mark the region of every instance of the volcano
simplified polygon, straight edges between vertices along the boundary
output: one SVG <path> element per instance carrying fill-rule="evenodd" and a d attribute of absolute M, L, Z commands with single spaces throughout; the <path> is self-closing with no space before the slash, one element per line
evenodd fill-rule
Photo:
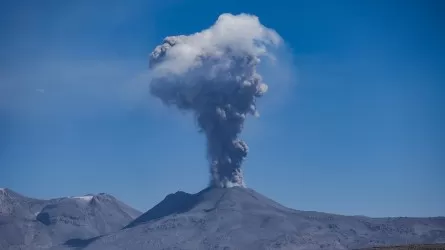
<path fill-rule="evenodd" d="M 288 208 L 248 188 L 234 187 L 232 188 L 208 188 L 196 194 L 190 194 L 183 192 L 178 192 L 168 195 L 164 200 L 117 232 L 87 240 L 69 243 L 54 249 L 60 249 L 65 247 L 90 250 L 108 250 L 127 249 L 131 250 L 148 249 L 228 249 L 355 249 L 378 246 L 408 244 L 441 243 L 445 242 L 445 217 L 423 218 L 372 218 L 361 216 L 348 216 L 308 211 L 300 211 Z"/>

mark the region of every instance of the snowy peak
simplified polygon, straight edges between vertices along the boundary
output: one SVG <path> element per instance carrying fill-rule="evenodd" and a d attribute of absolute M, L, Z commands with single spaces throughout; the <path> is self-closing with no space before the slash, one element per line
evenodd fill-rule
<path fill-rule="evenodd" d="M 94 196 L 90 195 L 85 195 L 87 196 L 78 196 L 72 197 L 70 198 L 82 200 L 88 202 L 92 200 Z"/>
<path fill-rule="evenodd" d="M 98 194 L 88 194 L 80 196 L 75 196 L 65 197 L 68 199 L 76 200 L 80 202 L 91 203 L 95 202 L 93 201 L 110 202 L 118 202 L 120 201 L 113 196 L 109 194 L 105 193 L 100 193 Z"/>

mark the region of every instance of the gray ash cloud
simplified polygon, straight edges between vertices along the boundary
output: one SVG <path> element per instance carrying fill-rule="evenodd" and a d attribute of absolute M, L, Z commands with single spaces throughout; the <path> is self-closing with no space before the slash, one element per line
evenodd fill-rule
<path fill-rule="evenodd" d="M 256 104 L 258 98 L 265 94 L 268 87 L 262 80 L 257 68 L 262 59 L 274 59 L 268 48 L 279 46 L 282 41 L 280 37 L 274 30 L 264 27 L 256 16 L 245 14 L 236 15 L 228 14 L 222 14 L 214 25 L 207 29 L 191 35 L 170 36 L 164 39 L 161 45 L 155 48 L 150 57 L 150 67 L 152 74 L 150 89 L 152 95 L 161 99 L 164 104 L 188 111 L 193 112 L 201 132 L 205 133 L 207 140 L 207 156 L 209 161 L 211 177 L 210 186 L 219 187 L 245 186 L 241 165 L 248 153 L 248 145 L 238 137 L 243 129 L 244 121 L 248 115 L 259 116 Z"/>

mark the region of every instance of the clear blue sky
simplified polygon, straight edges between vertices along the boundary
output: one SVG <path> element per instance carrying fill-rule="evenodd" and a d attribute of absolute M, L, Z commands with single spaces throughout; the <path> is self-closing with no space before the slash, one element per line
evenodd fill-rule
<path fill-rule="evenodd" d="M 426 216 L 445 215 L 445 18 L 445 1 L 254 1 L 228 0 L 216 2 L 207 0 L 119 1 L 2 1 L 0 5 L 0 187 L 8 187 L 29 196 L 45 198 L 103 192 L 111 193 L 136 208 L 145 211 L 173 191 L 197 192 L 209 183 L 203 134 L 198 134 L 192 119 L 162 105 L 148 95 L 147 59 L 150 52 L 165 36 L 197 32 L 211 25 L 222 12 L 256 14 L 263 24 L 276 30 L 286 41 L 293 53 L 295 78 L 285 84 L 273 84 L 284 79 L 281 75 L 267 77 L 271 92 L 260 103 L 261 119 L 250 119 L 243 134 L 251 149 L 244 167 L 248 186 L 286 205 L 296 209 L 371 216 Z"/>

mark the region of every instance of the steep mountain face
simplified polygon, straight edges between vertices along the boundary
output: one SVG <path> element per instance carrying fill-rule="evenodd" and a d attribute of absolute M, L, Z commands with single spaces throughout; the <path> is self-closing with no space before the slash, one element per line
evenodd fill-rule
<path fill-rule="evenodd" d="M 0 249 L 22 249 L 27 248 L 32 249 L 47 248 L 53 245 L 61 244 L 71 239 L 76 238 L 82 239 L 94 237 L 119 230 L 141 214 L 140 212 L 126 205 L 110 195 L 104 194 L 46 200 L 39 200 L 26 197 L 7 189 L 0 190 Z"/>
<path fill-rule="evenodd" d="M 35 199 L 29 198 L 21 195 L 9 189 L 5 188 L 0 188 L 0 216 L 9 216 L 23 218 L 31 218 L 35 217 L 35 214 L 39 212 L 44 205 L 45 205 L 46 201 Z"/>
<path fill-rule="evenodd" d="M 445 217 L 429 218 L 374 218 L 338 215 L 315 212 L 299 211 L 287 208 L 269 199 L 250 189 L 234 187 L 226 189 L 206 189 L 194 195 L 181 192 L 169 195 L 159 204 L 139 217 L 122 230 L 100 237 L 84 241 L 73 242 L 63 247 L 78 247 L 90 250 L 102 250 L 127 249 L 131 250 L 146 249 L 301 249 L 353 249 L 379 245 L 388 245 L 414 243 L 436 243 L 445 242 Z M 53 249 L 64 248 L 60 246 Z"/>

